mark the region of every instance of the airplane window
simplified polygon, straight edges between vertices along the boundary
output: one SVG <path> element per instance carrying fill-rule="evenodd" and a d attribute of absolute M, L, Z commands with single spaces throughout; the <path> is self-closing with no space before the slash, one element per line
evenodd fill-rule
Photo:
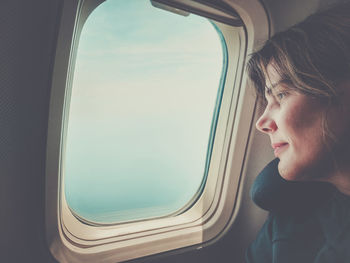
<path fill-rule="evenodd" d="M 216 117 L 220 106 L 222 70 L 225 66 L 225 45 L 217 28 L 207 19 L 193 15 L 186 17 L 154 8 L 148 0 L 109 0 L 97 7 L 85 23 L 79 41 L 68 113 L 68 121 L 64 160 L 64 188 L 66 201 L 73 213 L 86 221 L 98 223 L 116 223 L 160 217 L 180 213 L 196 201 L 204 186 L 211 155 L 211 147 L 215 134 Z"/>

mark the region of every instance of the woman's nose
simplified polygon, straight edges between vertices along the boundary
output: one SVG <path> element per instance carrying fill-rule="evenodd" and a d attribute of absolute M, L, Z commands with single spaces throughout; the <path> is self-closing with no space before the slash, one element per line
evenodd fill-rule
<path fill-rule="evenodd" d="M 265 111 L 260 117 L 256 123 L 256 128 L 260 131 L 264 133 L 268 134 L 272 133 L 277 130 L 277 126 L 274 120 L 269 116 L 268 111 L 265 110 Z"/>

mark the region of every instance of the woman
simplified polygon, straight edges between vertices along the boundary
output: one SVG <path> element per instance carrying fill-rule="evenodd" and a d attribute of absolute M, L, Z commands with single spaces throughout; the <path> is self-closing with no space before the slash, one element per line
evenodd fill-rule
<path fill-rule="evenodd" d="M 258 130 L 268 135 L 275 155 L 280 160 L 276 162 L 279 174 L 285 180 L 294 182 L 292 188 L 288 184 L 274 185 L 276 194 L 267 182 L 258 192 L 270 192 L 270 200 L 279 200 L 279 206 L 271 206 L 269 217 L 256 239 L 247 252 L 247 262 L 265 262 L 292 263 L 312 262 L 323 263 L 350 262 L 350 3 L 336 6 L 325 11 L 315 14 L 284 32 L 278 33 L 269 40 L 261 50 L 253 54 L 248 64 L 248 72 L 265 110 L 255 125 Z M 306 184 L 302 182 L 325 182 L 335 188 L 317 191 L 318 202 L 306 202 L 312 194 L 313 185 L 303 192 L 297 190 Z M 289 209 L 293 203 L 293 194 L 296 201 L 305 199 L 306 203 L 294 204 L 295 209 Z M 294 190 L 287 196 L 279 186 Z M 288 199 L 288 208 L 283 201 Z"/>

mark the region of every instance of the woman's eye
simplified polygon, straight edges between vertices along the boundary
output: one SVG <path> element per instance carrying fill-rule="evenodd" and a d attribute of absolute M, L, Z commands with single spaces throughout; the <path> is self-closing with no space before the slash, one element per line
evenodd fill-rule
<path fill-rule="evenodd" d="M 281 100 L 287 95 L 286 92 L 280 92 L 276 94 L 277 99 L 280 100 Z"/>

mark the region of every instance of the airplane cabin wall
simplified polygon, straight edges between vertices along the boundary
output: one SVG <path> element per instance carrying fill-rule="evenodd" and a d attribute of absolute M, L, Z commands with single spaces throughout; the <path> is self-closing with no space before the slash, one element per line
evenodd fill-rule
<path fill-rule="evenodd" d="M 57 32 L 62 0 L 33 0 L 29 1 L 13 0 L 5 0 L 0 2 L 0 99 L 0 118 L 1 122 L 0 137 L 0 175 L 0 261 L 8 263 L 15 262 L 25 262 L 46 263 L 55 262 L 47 247 L 45 237 L 45 215 L 44 211 L 45 203 L 45 175 L 46 141 L 51 76 Z"/>

